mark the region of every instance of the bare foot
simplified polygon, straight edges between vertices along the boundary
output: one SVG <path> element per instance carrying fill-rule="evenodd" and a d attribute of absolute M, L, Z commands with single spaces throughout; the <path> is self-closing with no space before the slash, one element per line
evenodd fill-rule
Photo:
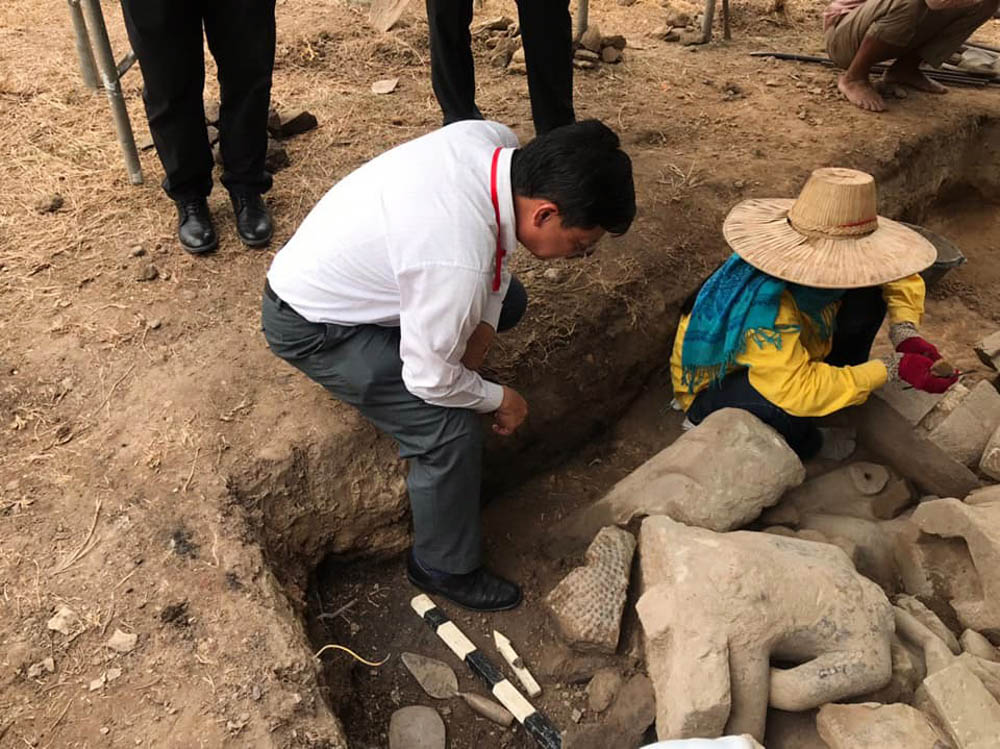
<path fill-rule="evenodd" d="M 916 67 L 894 65 L 884 73 L 883 80 L 887 83 L 892 83 L 901 85 L 921 91 L 936 94 L 944 94 L 948 92 L 948 88 L 941 84 L 929 78 Z"/>
<path fill-rule="evenodd" d="M 838 77 L 838 88 L 845 97 L 852 103 L 863 110 L 875 112 L 885 111 L 885 102 L 872 86 L 867 78 L 859 79 L 848 79 L 844 73 Z"/>

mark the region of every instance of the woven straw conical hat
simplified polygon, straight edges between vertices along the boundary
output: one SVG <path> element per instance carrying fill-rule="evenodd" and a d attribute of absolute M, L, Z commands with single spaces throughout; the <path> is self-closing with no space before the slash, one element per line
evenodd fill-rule
<path fill-rule="evenodd" d="M 797 199 L 757 199 L 743 201 L 731 210 L 724 223 L 724 236 L 731 248 L 749 264 L 774 277 L 811 287 L 844 289 L 879 285 L 917 273 L 932 265 L 937 256 L 935 247 L 918 233 L 897 222 L 877 215 L 877 198 L 874 177 L 864 172 L 841 168 L 822 168 L 813 172 Z"/>

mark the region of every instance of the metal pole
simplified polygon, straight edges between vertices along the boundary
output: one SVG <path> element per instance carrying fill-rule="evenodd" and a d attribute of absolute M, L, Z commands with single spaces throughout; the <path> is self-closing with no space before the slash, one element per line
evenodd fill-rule
<path fill-rule="evenodd" d="M 703 14 L 702 33 L 702 43 L 708 43 L 712 37 L 712 29 L 714 18 L 716 0 L 705 0 L 705 5 Z"/>
<path fill-rule="evenodd" d="M 75 44 L 78 56 L 80 69 L 85 87 L 92 89 L 99 89 L 99 84 L 94 59 L 85 22 L 80 7 L 80 0 L 68 0 L 75 39 Z"/>
<path fill-rule="evenodd" d="M 119 143 L 123 153 L 131 184 L 136 185 L 142 184 L 143 179 L 133 133 L 122 93 L 116 65 L 99 0 L 80 0 L 94 45 L 102 81 L 108 95 Z"/>
<path fill-rule="evenodd" d="M 578 0 L 575 21 L 575 30 L 573 36 L 573 43 L 577 45 L 587 29 L 589 25 L 589 0 Z"/>

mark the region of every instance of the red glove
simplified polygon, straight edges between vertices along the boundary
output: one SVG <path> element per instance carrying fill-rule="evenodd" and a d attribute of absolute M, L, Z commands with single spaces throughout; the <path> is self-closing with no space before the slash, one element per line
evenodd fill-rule
<path fill-rule="evenodd" d="M 914 336 L 904 340 L 897 345 L 895 350 L 899 353 L 904 354 L 917 354 L 927 358 L 933 362 L 943 358 L 935 346 L 919 336 Z"/>
<path fill-rule="evenodd" d="M 930 371 L 933 364 L 931 359 L 916 353 L 904 353 L 898 364 L 899 377 L 919 390 L 930 393 L 943 393 L 950 387 L 958 381 L 958 375 L 943 377 L 936 376 Z M 922 339 L 911 339 L 903 342 L 901 346 L 913 340 L 918 340 L 923 343 Z"/>

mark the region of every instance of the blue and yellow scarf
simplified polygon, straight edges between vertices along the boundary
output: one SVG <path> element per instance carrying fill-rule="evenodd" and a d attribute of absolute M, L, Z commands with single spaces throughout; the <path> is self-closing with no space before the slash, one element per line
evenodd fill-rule
<path fill-rule="evenodd" d="M 776 325 L 782 293 L 787 289 L 793 296 L 800 312 L 809 317 L 824 340 L 833 335 L 835 310 L 827 308 L 843 296 L 844 290 L 812 288 L 786 282 L 761 272 L 734 254 L 706 282 L 700 290 L 691 313 L 682 348 L 682 383 L 692 392 L 707 379 L 714 385 L 724 378 L 739 355 L 745 353 L 749 338 L 761 348 L 768 344 L 780 349 L 782 333 L 800 330 L 800 325 Z"/>

